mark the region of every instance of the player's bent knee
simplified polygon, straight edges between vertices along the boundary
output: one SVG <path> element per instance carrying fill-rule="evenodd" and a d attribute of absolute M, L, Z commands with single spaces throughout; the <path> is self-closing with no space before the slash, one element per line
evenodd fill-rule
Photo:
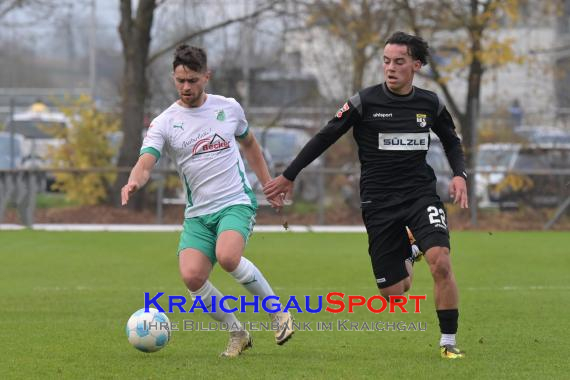
<path fill-rule="evenodd" d="M 205 283 L 207 281 L 207 277 L 203 278 L 193 277 L 191 278 L 183 278 L 183 280 L 185 284 L 190 291 L 196 291 L 200 289 Z"/>
<path fill-rule="evenodd" d="M 234 271 L 237 267 L 238 266 L 241 259 L 241 255 L 237 254 L 217 254 L 217 259 L 219 264 L 225 271 L 230 272 Z"/>
<path fill-rule="evenodd" d="M 208 279 L 208 274 L 201 271 L 197 271 L 190 268 L 189 269 L 181 270 L 181 276 L 183 281 L 189 290 L 195 291 L 201 288 L 205 283 Z"/>
<path fill-rule="evenodd" d="M 449 266 L 439 265 L 432 268 L 432 275 L 435 279 L 444 280 L 450 278 L 450 276 L 451 272 Z"/>
<path fill-rule="evenodd" d="M 448 279 L 451 275 L 451 263 L 449 255 L 448 250 L 445 248 L 438 252 L 435 252 L 430 255 L 430 259 L 429 264 L 432 275 L 435 279 Z"/>

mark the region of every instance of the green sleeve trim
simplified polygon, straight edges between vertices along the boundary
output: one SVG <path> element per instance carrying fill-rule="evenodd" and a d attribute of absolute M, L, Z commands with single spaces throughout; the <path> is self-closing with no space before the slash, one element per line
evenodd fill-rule
<path fill-rule="evenodd" d="M 154 156 L 157 160 L 158 161 L 160 157 L 161 154 L 160 153 L 157 149 L 150 147 L 145 148 L 141 149 L 139 156 L 139 157 L 143 155 L 144 153 L 148 153 Z"/>
<path fill-rule="evenodd" d="M 248 126 L 245 132 L 242 134 L 236 137 L 239 139 L 242 139 L 246 137 L 248 135 L 249 131 L 249 126 Z"/>

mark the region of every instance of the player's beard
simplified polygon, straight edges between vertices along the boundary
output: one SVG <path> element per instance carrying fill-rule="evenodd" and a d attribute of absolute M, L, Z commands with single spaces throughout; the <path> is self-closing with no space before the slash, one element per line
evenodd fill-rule
<path fill-rule="evenodd" d="M 203 90 L 197 94 L 193 96 L 191 95 L 187 95 L 181 94 L 180 99 L 182 103 L 189 107 L 198 107 L 202 104 L 199 104 L 203 94 L 205 94 Z"/>

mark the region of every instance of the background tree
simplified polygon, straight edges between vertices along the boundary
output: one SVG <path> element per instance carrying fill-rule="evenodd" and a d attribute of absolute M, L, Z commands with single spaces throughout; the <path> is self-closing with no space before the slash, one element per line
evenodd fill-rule
<path fill-rule="evenodd" d="M 475 120 L 479 114 L 482 81 L 484 73 L 489 69 L 498 67 L 510 63 L 520 63 L 523 59 L 516 55 L 513 49 L 513 40 L 508 38 L 499 38 L 496 32 L 498 28 L 518 19 L 521 0 L 445 0 L 439 1 L 401 0 L 397 2 L 405 12 L 407 22 L 414 33 L 424 38 L 430 43 L 435 54 L 429 58 L 430 77 L 439 87 L 444 94 L 447 106 L 459 124 L 466 153 L 467 167 L 475 168 Z M 464 100 L 459 99 L 450 88 L 449 81 L 452 76 L 465 78 L 467 90 Z M 443 47 L 449 52 L 453 52 L 452 57 L 444 67 L 435 57 L 444 53 Z M 475 185 L 473 176 L 470 182 L 472 201 L 475 201 L 474 192 Z"/>
<path fill-rule="evenodd" d="M 70 119 L 71 127 L 60 130 L 56 136 L 65 142 L 54 148 L 50 148 L 48 154 L 54 166 L 61 169 L 77 170 L 98 168 L 111 169 L 113 159 L 116 155 L 117 148 L 111 141 L 111 135 L 119 130 L 119 122 L 115 115 L 111 115 L 98 111 L 92 99 L 84 95 L 72 102 L 70 106 L 60 109 Z M 108 200 L 108 194 L 116 176 L 113 171 L 90 171 L 83 173 L 61 171 L 56 173 L 56 182 L 51 186 L 53 190 L 64 192 L 68 200 L 76 202 L 82 205 L 94 205 Z"/>
<path fill-rule="evenodd" d="M 51 0 L 2 0 L 0 3 L 0 20 L 2 19 L 10 13 L 21 10 L 32 9 L 35 11 L 31 13 L 34 20 L 40 20 L 50 15 L 56 8 L 59 5 L 68 3 L 68 1 L 63 2 Z"/>
<path fill-rule="evenodd" d="M 335 77 L 346 70 L 350 72 L 350 87 L 343 97 L 350 96 L 365 86 L 365 71 L 370 68 L 370 63 L 379 58 L 379 53 L 383 49 L 385 41 L 394 30 L 398 20 L 399 11 L 392 1 L 352 0 L 340 0 L 334 1 L 316 0 L 300 2 L 301 7 L 306 15 L 306 26 L 323 31 L 336 41 L 330 45 L 330 49 L 318 49 L 318 53 L 323 60 L 331 60 L 330 55 L 336 54 L 340 51 L 345 51 L 349 54 L 347 58 L 338 60 Z"/>

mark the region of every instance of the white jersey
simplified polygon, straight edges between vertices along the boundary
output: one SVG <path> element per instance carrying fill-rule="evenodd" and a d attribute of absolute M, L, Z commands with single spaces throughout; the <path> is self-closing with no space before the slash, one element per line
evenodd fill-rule
<path fill-rule="evenodd" d="M 244 204 L 257 208 L 257 202 L 246 175 L 244 165 L 237 144 L 236 137 L 245 137 L 248 132 L 248 125 L 242 107 L 232 98 L 208 94 L 204 104 L 196 108 L 186 108 L 174 103 L 152 121 L 142 146 L 141 153 L 151 153 L 158 159 L 164 151 L 171 157 L 175 164 L 186 191 L 187 199 L 185 219 L 213 213 L 231 205 Z"/>

